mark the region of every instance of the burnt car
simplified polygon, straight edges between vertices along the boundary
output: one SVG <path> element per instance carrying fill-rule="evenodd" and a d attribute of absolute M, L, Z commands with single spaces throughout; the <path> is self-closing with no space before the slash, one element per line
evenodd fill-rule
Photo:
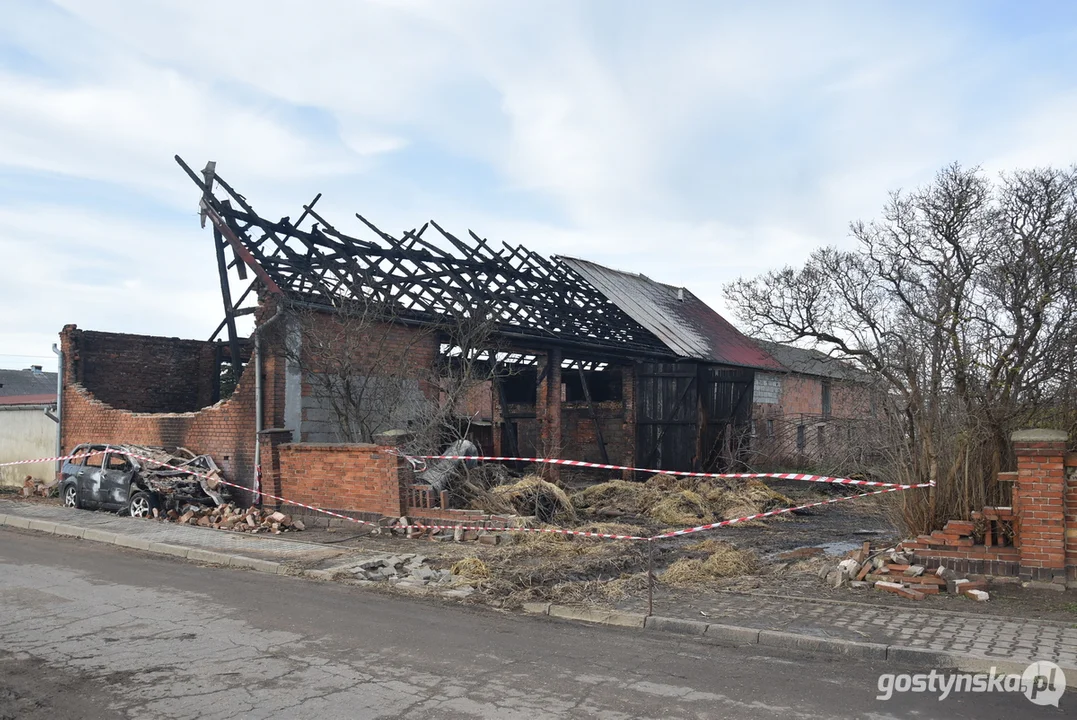
<path fill-rule="evenodd" d="M 127 445 L 81 444 L 72 451 L 74 458 L 65 462 L 61 471 L 60 495 L 66 507 L 111 510 L 137 517 L 151 516 L 155 508 L 162 510 L 177 509 L 191 504 L 212 506 L 227 503 L 225 487 L 217 482 L 220 471 L 209 455 L 197 455 L 184 448 L 167 449 L 155 447 Z"/>

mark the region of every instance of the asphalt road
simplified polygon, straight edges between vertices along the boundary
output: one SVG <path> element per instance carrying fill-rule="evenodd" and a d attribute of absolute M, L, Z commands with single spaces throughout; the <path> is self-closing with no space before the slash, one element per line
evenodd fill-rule
<path fill-rule="evenodd" d="M 904 669 L 821 656 L 762 654 L 759 650 L 711 646 L 660 634 L 586 626 L 391 596 L 333 584 L 226 569 L 208 568 L 116 548 L 4 528 L 0 530 L 0 718 L 280 718 L 497 718 L 533 720 L 559 717 L 626 718 L 952 718 L 1073 717 L 1064 695 L 1061 709 L 1036 707 L 1019 694 L 957 694 L 940 701 L 935 694 L 900 694 L 887 701 L 876 700 L 879 673 Z"/>

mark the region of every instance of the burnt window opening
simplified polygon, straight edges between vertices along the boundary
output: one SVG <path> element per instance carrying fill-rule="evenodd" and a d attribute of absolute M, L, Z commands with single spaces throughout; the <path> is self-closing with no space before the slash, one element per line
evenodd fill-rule
<path fill-rule="evenodd" d="M 584 376 L 593 402 L 618 402 L 622 400 L 622 375 L 620 369 L 609 369 L 601 371 L 584 371 Z M 564 390 L 563 400 L 567 402 L 586 402 L 586 397 L 580 377 L 579 371 L 574 368 L 570 370 L 562 370 L 562 379 Z"/>
<path fill-rule="evenodd" d="M 821 395 L 822 413 L 825 419 L 831 417 L 831 384 L 830 380 L 823 380 L 821 384 Z"/>
<path fill-rule="evenodd" d="M 500 379 L 506 403 L 535 405 L 537 401 L 537 388 L 538 374 L 536 368 L 520 368 L 515 370 L 510 374 Z"/>
<path fill-rule="evenodd" d="M 806 441 L 805 425 L 797 425 L 796 442 L 796 446 L 799 451 L 803 451 L 805 449 Z"/>
<path fill-rule="evenodd" d="M 822 424 L 817 427 L 817 444 L 819 449 L 822 450 L 825 444 L 825 428 Z"/>
<path fill-rule="evenodd" d="M 774 420 L 768 419 L 766 422 L 766 437 L 773 438 L 775 434 L 775 429 Z"/>
<path fill-rule="evenodd" d="M 221 360 L 220 365 L 218 378 L 219 396 L 219 400 L 224 400 L 230 398 L 234 392 L 238 383 L 238 376 L 236 370 L 231 361 L 227 360 Z M 239 365 L 239 374 L 242 374 L 244 366 L 242 362 Z"/>

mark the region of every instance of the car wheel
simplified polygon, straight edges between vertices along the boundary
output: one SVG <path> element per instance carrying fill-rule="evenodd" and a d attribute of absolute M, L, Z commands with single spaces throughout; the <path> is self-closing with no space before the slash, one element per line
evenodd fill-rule
<path fill-rule="evenodd" d="M 77 488 L 75 484 L 70 484 L 65 487 L 63 493 L 63 503 L 65 507 L 74 508 L 78 508 L 81 506 L 79 500 L 77 492 Z"/>
<path fill-rule="evenodd" d="M 152 509 L 154 504 L 151 497 L 148 493 L 141 491 L 137 491 L 132 493 L 127 507 L 127 511 L 130 516 L 143 518 L 152 516 Z"/>

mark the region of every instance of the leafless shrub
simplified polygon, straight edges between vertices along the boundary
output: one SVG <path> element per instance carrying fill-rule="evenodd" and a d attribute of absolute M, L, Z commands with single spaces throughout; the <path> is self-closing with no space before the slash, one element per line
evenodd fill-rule
<path fill-rule="evenodd" d="M 879 220 L 851 224 L 856 249 L 820 248 L 801 269 L 789 267 L 728 284 L 724 292 L 740 318 L 753 332 L 784 342 L 804 341 L 859 365 L 886 390 L 877 423 L 880 446 L 876 472 L 908 482 L 937 482 L 931 494 L 908 496 L 905 519 L 916 532 L 1006 498 L 994 476 L 1014 462 L 1008 440 L 1010 431 L 1032 424 L 1074 430 L 1075 416 L 1072 392 L 1077 352 L 1077 170 L 1035 169 L 1006 174 L 993 184 L 978 170 L 953 165 L 942 170 L 931 185 L 909 193 L 893 192 Z"/>

